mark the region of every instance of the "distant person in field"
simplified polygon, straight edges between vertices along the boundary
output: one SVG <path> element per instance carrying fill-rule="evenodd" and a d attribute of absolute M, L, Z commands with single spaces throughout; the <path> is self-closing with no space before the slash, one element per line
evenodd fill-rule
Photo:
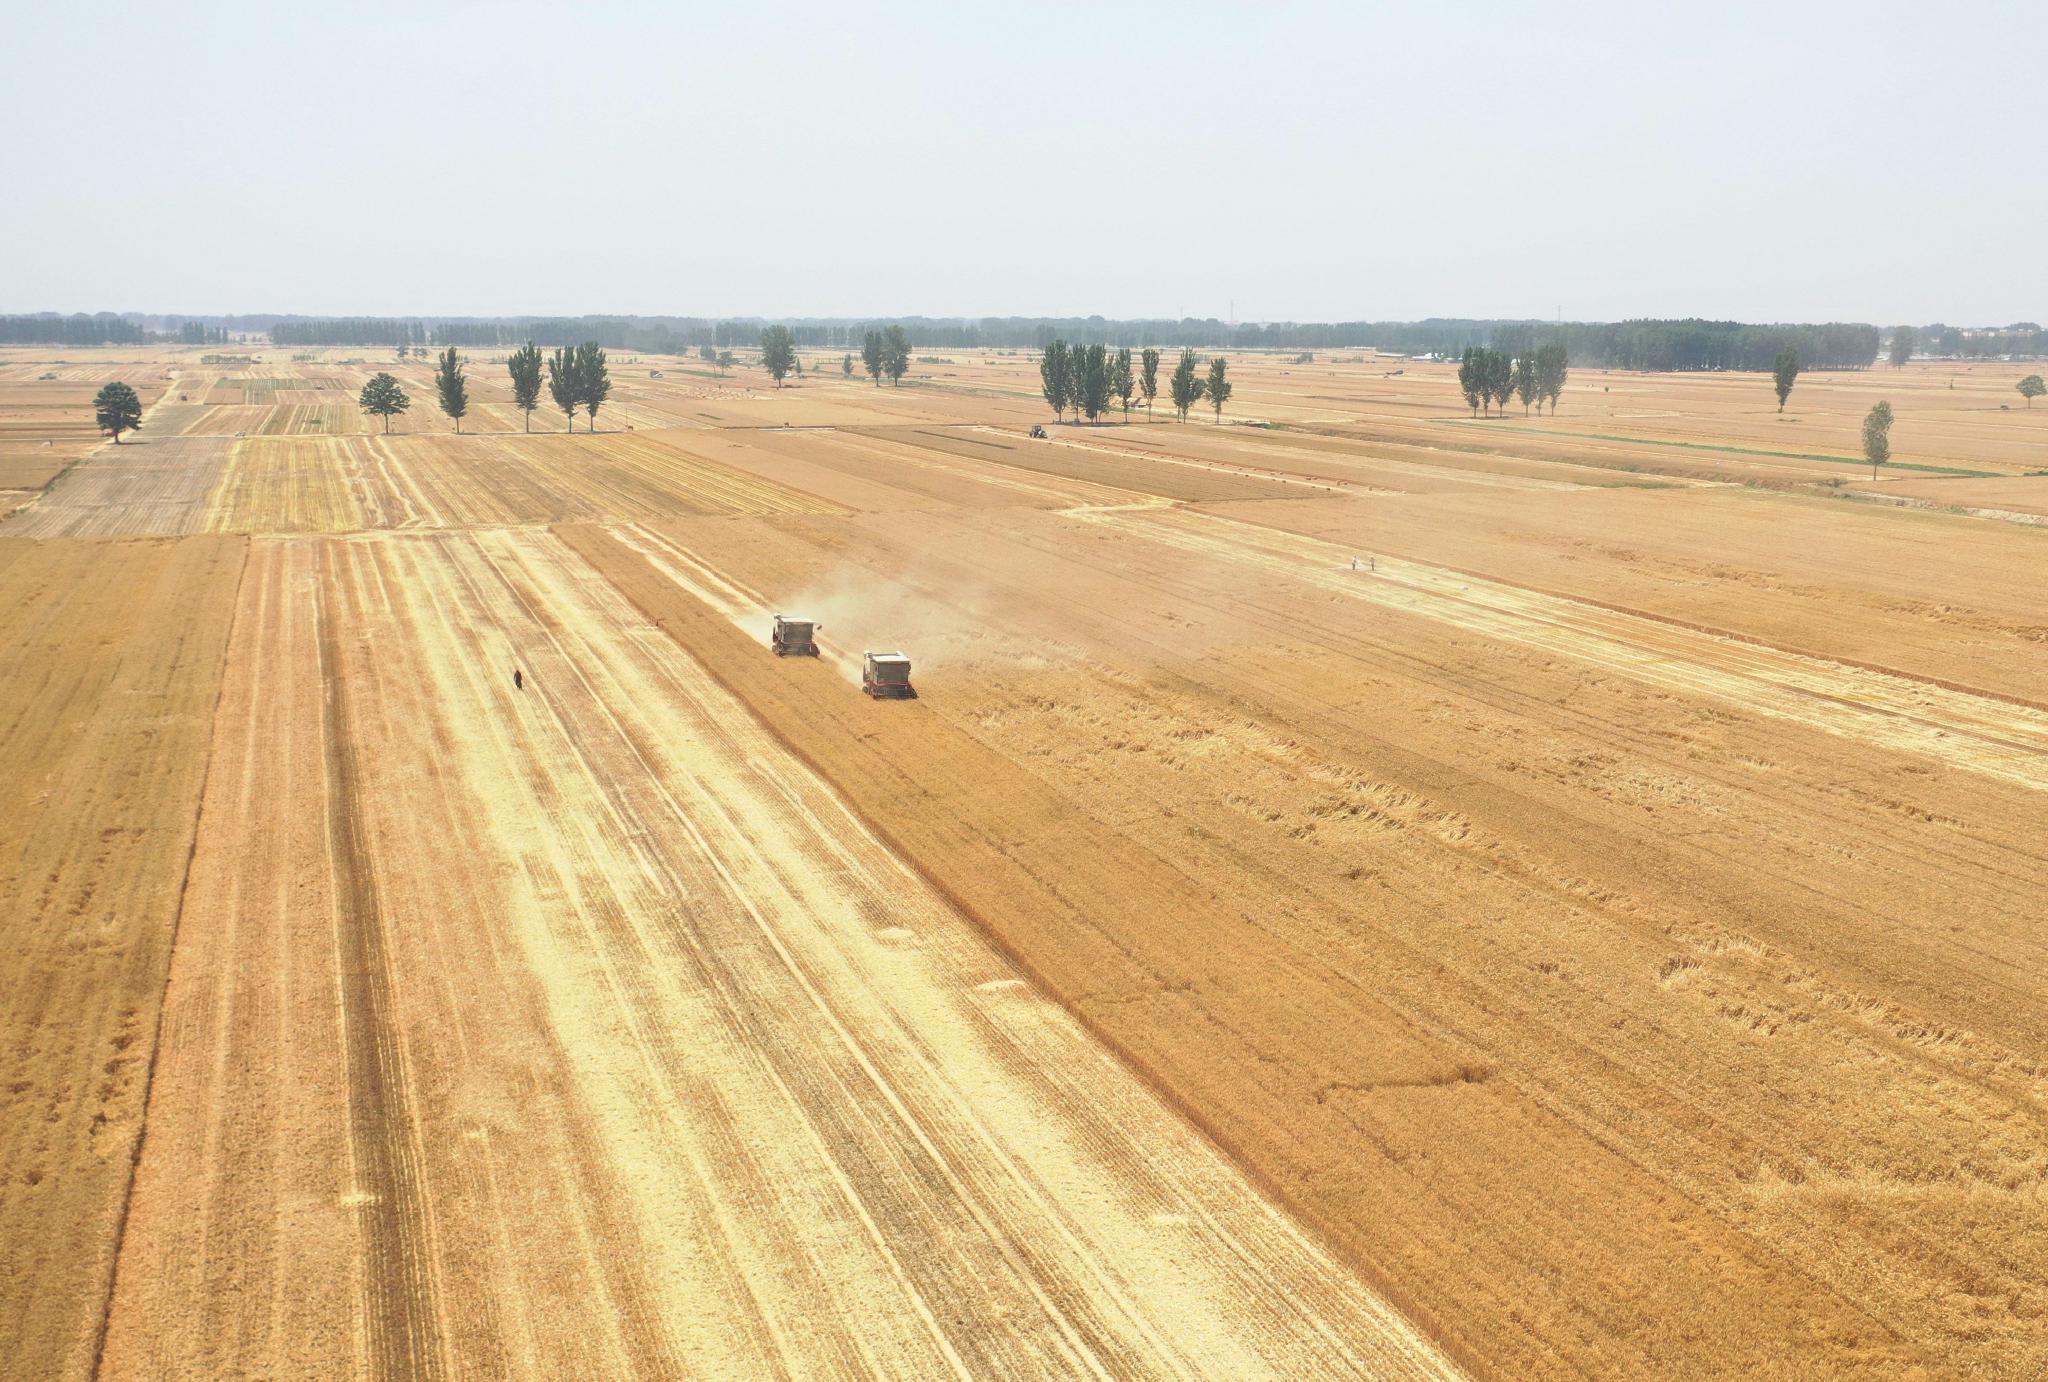
<path fill-rule="evenodd" d="M 516 667 L 514 673 L 515 690 L 523 690 L 523 672 Z"/>

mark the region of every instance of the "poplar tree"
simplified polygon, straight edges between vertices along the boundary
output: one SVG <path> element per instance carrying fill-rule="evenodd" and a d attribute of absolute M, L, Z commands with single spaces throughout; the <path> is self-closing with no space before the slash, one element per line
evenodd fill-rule
<path fill-rule="evenodd" d="M 1781 413 L 1802 367 L 1796 351 L 1788 346 L 1779 351 L 1773 365 L 1774 385 L 1778 402 L 1778 412 Z"/>
<path fill-rule="evenodd" d="M 103 386 L 97 393 L 93 403 L 96 421 L 99 428 L 112 434 L 114 444 L 118 445 L 121 432 L 131 430 L 139 430 L 142 425 L 142 406 L 138 395 L 132 386 L 120 381 L 112 381 Z"/>
<path fill-rule="evenodd" d="M 456 347 L 450 344 L 442 354 L 436 374 L 435 382 L 441 410 L 454 421 L 456 433 L 460 434 L 460 423 L 468 408 L 466 381 Z"/>
<path fill-rule="evenodd" d="M 1171 397 L 1180 421 L 1185 422 L 1189 411 L 1200 401 L 1205 388 L 1204 381 L 1198 376 L 1194 350 L 1184 347 L 1170 382 Z"/>
<path fill-rule="evenodd" d="M 1484 368 L 1480 349 L 1467 345 L 1461 356 L 1457 377 L 1459 387 L 1474 417 L 1478 416 L 1488 397 L 1484 382 Z"/>
<path fill-rule="evenodd" d="M 795 349 L 793 339 L 787 327 L 778 325 L 764 328 L 760 337 L 763 368 L 774 378 L 777 388 L 782 388 L 784 377 L 791 372 L 795 362 Z"/>
<path fill-rule="evenodd" d="M 554 350 L 547 358 L 548 390 L 557 407 L 566 413 L 568 430 L 573 432 L 573 418 L 581 399 L 577 375 L 577 354 L 572 348 L 562 347 Z"/>
<path fill-rule="evenodd" d="M 576 351 L 574 367 L 577 401 L 585 407 L 591 431 L 595 432 L 595 419 L 600 407 L 608 398 L 611 386 L 608 373 L 606 353 L 596 340 L 584 342 Z"/>
<path fill-rule="evenodd" d="M 1074 355 L 1076 380 L 1079 386 L 1075 401 L 1078 409 L 1085 413 L 1091 423 L 1096 422 L 1106 410 L 1112 393 L 1107 348 L 1102 343 L 1081 347 Z"/>
<path fill-rule="evenodd" d="M 1513 396 L 1515 389 L 1513 361 L 1505 351 L 1489 349 L 1486 353 L 1487 365 L 1487 379 L 1489 390 L 1498 411 L 1504 415 L 1506 405 Z"/>
<path fill-rule="evenodd" d="M 1533 352 L 1526 348 L 1515 359 L 1513 376 L 1514 390 L 1524 405 L 1526 417 L 1529 413 L 1531 403 L 1538 398 L 1538 387 L 1536 366 Z"/>
<path fill-rule="evenodd" d="M 509 355 L 507 363 L 516 405 L 525 416 L 525 430 L 530 432 L 531 414 L 537 407 L 542 387 L 543 358 L 540 350 L 533 342 L 529 341 Z"/>
<path fill-rule="evenodd" d="M 1120 348 L 1112 359 L 1110 367 L 1110 392 L 1121 400 L 1126 423 L 1137 383 L 1134 378 L 1132 355 L 1129 348 Z"/>
<path fill-rule="evenodd" d="M 1139 385 L 1145 400 L 1149 420 L 1158 389 L 1158 369 L 1162 355 L 1158 349 L 1148 347 L 1142 351 Z"/>
<path fill-rule="evenodd" d="M 894 386 L 900 386 L 901 378 L 906 374 L 911 361 L 912 345 L 901 325 L 890 325 L 883 334 L 885 368 Z"/>
<path fill-rule="evenodd" d="M 1864 420 L 1862 431 L 1862 442 L 1866 458 L 1871 463 L 1873 481 L 1877 478 L 1879 467 L 1888 462 L 1890 453 L 1889 432 L 1894 420 L 1893 412 L 1888 402 L 1880 401 L 1871 410 Z"/>
<path fill-rule="evenodd" d="M 1063 339 L 1055 339 L 1041 351 L 1040 368 L 1042 392 L 1048 404 L 1055 409 L 1056 421 L 1062 419 L 1069 400 L 1069 347 Z"/>
<path fill-rule="evenodd" d="M 1219 356 L 1212 359 L 1206 386 L 1206 392 L 1214 410 L 1215 422 L 1220 426 L 1220 413 L 1233 392 L 1233 386 L 1227 378 L 1227 363 L 1224 357 Z"/>
<path fill-rule="evenodd" d="M 871 330 L 865 333 L 862 346 L 862 361 L 865 369 L 877 388 L 887 363 L 886 351 L 882 334 L 878 331 Z"/>
<path fill-rule="evenodd" d="M 1536 376 L 1539 399 L 1548 399 L 1552 416 L 1568 376 L 1568 358 L 1566 345 L 1560 341 L 1553 341 L 1538 348 L 1535 355 Z"/>

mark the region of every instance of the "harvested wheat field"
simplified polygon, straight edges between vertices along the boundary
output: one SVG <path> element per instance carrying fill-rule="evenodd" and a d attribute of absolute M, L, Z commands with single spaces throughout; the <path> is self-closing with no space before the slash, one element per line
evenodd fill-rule
<path fill-rule="evenodd" d="M 1994 365 L 1809 376 L 1781 420 L 1765 377 L 1576 372 L 1555 416 L 1470 419 L 1444 365 L 1245 356 L 1225 414 L 1049 429 L 1029 353 L 958 352 L 879 389 L 822 356 L 788 390 L 670 357 L 633 358 L 593 434 L 540 412 L 531 435 L 484 351 L 463 434 L 428 413 L 425 366 L 398 367 L 420 404 L 386 436 L 354 412 L 361 353 L 307 349 L 226 368 L 150 353 L 145 429 L 115 448 L 52 427 L 71 463 L 0 482 L 0 685 L 7 689 L 0 906 L 11 940 L 0 1139 L 0 1377 L 343 1376 L 2037 1376 L 2048 1363 L 2048 488 L 2048 410 L 2000 409 Z M 0 362 L 3 443 L 35 446 L 37 409 L 73 405 L 17 350 Z M 1896 462 L 1874 481 L 1856 460 L 1855 420 L 1880 395 L 1900 412 Z M 863 697 L 860 652 L 901 646 L 919 699 Z M 821 658 L 775 658 L 764 642 L 774 611 L 821 620 Z M 138 358 L 71 351 L 65 389 Z"/>

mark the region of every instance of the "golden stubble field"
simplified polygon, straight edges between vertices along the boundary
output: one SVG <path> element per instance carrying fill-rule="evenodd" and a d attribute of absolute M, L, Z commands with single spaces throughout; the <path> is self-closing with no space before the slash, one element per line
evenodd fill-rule
<path fill-rule="evenodd" d="M 415 408 L 387 438 L 352 415 L 368 352 L 265 352 L 253 369 L 202 369 L 195 353 L 74 352 L 53 383 L 30 351 L 0 359 L 0 443 L 73 461 L 20 477 L 0 532 L 5 828 L 0 887 L 12 964 L 1 1028 L 0 1295 L 8 1377 L 849 1372 L 1150 1375 L 2029 1374 L 2048 1367 L 2043 921 L 2048 918 L 2048 530 L 2048 411 L 1998 408 L 2011 366 L 1929 364 L 1803 379 L 1783 420 L 1762 377 L 1576 374 L 1556 417 L 1469 420 L 1444 366 L 1243 356 L 1224 425 L 1143 420 L 1023 437 L 1044 415 L 1028 354 L 942 350 L 899 389 L 846 380 L 817 352 L 799 389 L 621 353 L 599 436 L 524 433 L 485 351 L 471 363 L 478 408 L 457 438 L 408 361 Z M 154 405 L 141 435 L 98 451 L 72 411 L 107 377 L 129 377 Z M 868 703 L 848 677 L 862 647 L 902 645 L 917 660 L 918 702 Z M 1853 458 L 1859 417 L 1880 396 L 1898 411 L 1897 464 L 1873 482 Z M 773 608 L 824 620 L 822 659 L 778 661 L 761 644 Z"/>

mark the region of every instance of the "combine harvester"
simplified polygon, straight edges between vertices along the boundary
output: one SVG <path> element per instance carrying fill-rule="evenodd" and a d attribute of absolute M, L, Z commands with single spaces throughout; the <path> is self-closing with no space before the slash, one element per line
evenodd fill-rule
<path fill-rule="evenodd" d="M 911 660 L 903 653 L 864 651 L 863 656 L 862 689 L 869 697 L 877 699 L 915 699 L 917 694 L 910 681 Z M 778 613 L 774 617 L 770 640 L 771 649 L 778 656 L 821 656 L 815 633 L 823 626 L 813 621 L 788 617 Z"/>
<path fill-rule="evenodd" d="M 771 639 L 771 647 L 777 656 L 805 656 L 816 657 L 821 654 L 814 637 L 818 626 L 813 621 L 788 618 L 778 613 L 774 617 Z"/>
<path fill-rule="evenodd" d="M 906 699 L 915 698 L 917 694 L 910 682 L 911 659 L 899 652 L 878 652 L 868 651 L 863 653 L 863 691 L 872 698 Z"/>

